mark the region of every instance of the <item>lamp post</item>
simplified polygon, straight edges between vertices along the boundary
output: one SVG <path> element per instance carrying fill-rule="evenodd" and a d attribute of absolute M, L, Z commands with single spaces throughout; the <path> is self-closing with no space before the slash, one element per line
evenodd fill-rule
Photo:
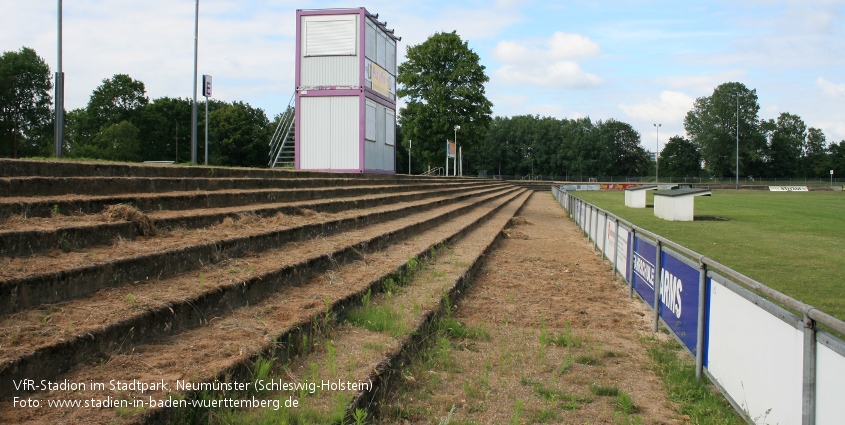
<path fill-rule="evenodd" d="M 197 163 L 197 85 L 197 67 L 198 31 L 198 22 L 199 0 L 195 0 L 195 29 L 194 56 L 193 85 L 192 125 L 191 130 L 191 162 L 195 164 Z"/>
<path fill-rule="evenodd" d="M 64 114 L 64 76 L 62 68 L 62 0 L 58 0 L 57 41 L 57 51 L 58 55 L 57 70 L 55 77 L 55 94 L 54 151 L 55 158 L 62 158 L 63 142 Z"/>
<path fill-rule="evenodd" d="M 460 130 L 460 125 L 455 125 L 454 128 L 454 138 L 456 146 L 456 150 L 455 165 L 453 172 L 454 175 L 457 175 L 457 152 L 458 148 L 457 139 L 457 131 Z"/>
<path fill-rule="evenodd" d="M 736 169 L 735 173 L 736 177 L 736 190 L 738 190 L 738 173 L 739 151 L 739 94 L 738 91 L 735 95 L 737 103 L 737 112 L 736 141 Z"/>
<path fill-rule="evenodd" d="M 663 125 L 661 124 L 653 124 L 657 131 L 656 140 L 655 163 L 656 168 L 655 177 L 655 184 L 658 184 L 659 170 L 659 128 Z"/>

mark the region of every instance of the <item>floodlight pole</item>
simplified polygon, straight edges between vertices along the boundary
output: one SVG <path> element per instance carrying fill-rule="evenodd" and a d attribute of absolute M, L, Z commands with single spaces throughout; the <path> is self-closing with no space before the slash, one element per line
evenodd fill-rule
<path fill-rule="evenodd" d="M 194 52 L 194 68 L 192 77 L 193 79 L 193 102 L 192 109 L 191 146 L 191 162 L 195 164 L 197 163 L 197 120 L 198 122 L 197 113 L 197 60 L 198 56 L 197 52 L 198 48 L 198 22 L 199 0 L 195 0 L 195 29 Z"/>
<path fill-rule="evenodd" d="M 738 177 L 739 177 L 738 173 L 739 151 L 739 94 L 737 91 L 736 95 L 737 105 L 737 116 L 736 139 L 736 172 L 735 170 L 736 178 L 736 190 L 738 190 Z"/>
<path fill-rule="evenodd" d="M 659 128 L 663 125 L 661 124 L 653 124 L 655 127 L 657 131 L 656 140 L 655 163 L 656 168 L 655 179 L 655 184 L 658 184 L 659 166 Z"/>
<path fill-rule="evenodd" d="M 64 75 L 62 69 L 62 0 L 58 0 L 57 4 L 58 8 L 57 29 L 57 51 L 58 57 L 57 66 L 57 70 L 54 81 L 55 97 L 54 148 L 54 155 L 57 159 L 62 157 L 63 145 L 64 111 Z"/>
<path fill-rule="evenodd" d="M 412 175 L 411 168 L 411 159 L 412 145 L 412 141 L 413 140 L 409 139 L 409 146 L 408 153 L 409 159 L 408 157 L 409 162 L 408 173 L 409 176 Z"/>
<path fill-rule="evenodd" d="M 457 176 L 457 158 L 458 154 L 457 149 L 458 151 L 457 136 L 457 131 L 460 130 L 460 125 L 455 125 L 454 128 L 454 133 L 455 137 L 454 139 L 456 146 L 455 159 L 454 157 L 455 166 L 453 172 L 453 174 Z"/>

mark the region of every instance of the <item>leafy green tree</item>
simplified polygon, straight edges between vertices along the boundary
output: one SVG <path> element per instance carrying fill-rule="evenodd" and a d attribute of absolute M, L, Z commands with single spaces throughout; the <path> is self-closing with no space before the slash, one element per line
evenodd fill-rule
<path fill-rule="evenodd" d="M 17 52 L 4 52 L 0 58 L 0 156 L 38 155 L 49 151 L 49 144 L 52 139 L 49 132 L 45 127 L 49 127 L 52 122 L 51 106 L 52 100 L 51 92 L 52 86 L 50 69 L 43 58 L 39 57 L 32 48 L 23 47 Z"/>
<path fill-rule="evenodd" d="M 141 161 L 140 134 L 138 128 L 128 121 L 123 121 L 117 124 L 112 124 L 96 134 L 92 142 L 81 146 L 75 155 L 79 157 L 103 159 L 117 161 L 125 161 L 136 162 Z"/>
<path fill-rule="evenodd" d="M 681 136 L 673 136 L 668 141 L 661 152 L 659 159 L 659 168 L 662 175 L 669 177 L 698 177 L 701 172 L 701 164 L 702 158 L 697 148 L 693 143 Z"/>
<path fill-rule="evenodd" d="M 94 90 L 87 106 L 87 110 L 90 125 L 97 129 L 124 121 L 134 121 L 137 110 L 149 103 L 149 99 L 146 97 L 145 86 L 143 82 L 136 80 L 125 74 L 116 74 L 110 79 L 104 79 L 102 84 Z"/>
<path fill-rule="evenodd" d="M 138 143 L 140 143 L 140 127 L 146 130 L 152 126 L 146 126 L 141 122 L 139 114 L 140 110 L 149 103 L 143 82 L 135 80 L 124 74 L 116 74 L 110 79 L 104 79 L 102 84 L 94 90 L 85 109 L 71 111 L 67 115 L 66 123 L 67 133 L 66 139 L 70 156 L 75 157 L 97 158 L 101 159 L 132 158 L 136 161 L 145 159 L 142 149 L 121 155 L 117 155 L 104 148 L 105 139 L 95 140 L 97 136 L 111 127 L 126 122 L 132 124 L 133 128 L 139 132 Z M 111 129 L 109 138 L 113 136 L 116 129 Z M 124 126 L 119 128 L 125 132 L 128 127 Z M 135 146 L 133 142 L 124 146 Z"/>
<path fill-rule="evenodd" d="M 740 82 L 728 82 L 715 87 L 713 95 L 696 99 L 693 109 L 688 112 L 684 120 L 684 127 L 692 143 L 696 145 L 705 161 L 706 167 L 712 174 L 720 177 L 735 176 L 737 132 L 739 135 L 739 174 L 755 173 L 759 175 L 762 168 L 766 145 L 766 140 L 760 128 L 758 115 L 759 107 L 756 90 L 750 90 Z M 737 109 L 737 98 L 739 105 Z"/>
<path fill-rule="evenodd" d="M 262 167 L 267 164 L 268 143 L 273 133 L 263 109 L 255 108 L 246 103 L 235 102 L 209 113 L 209 144 L 215 143 L 215 150 L 210 150 L 210 163 L 229 166 Z"/>
<path fill-rule="evenodd" d="M 841 179 L 845 176 L 845 140 L 842 140 L 838 143 L 831 143 L 828 148 L 827 166 L 828 170 L 834 170 L 834 177 Z"/>
<path fill-rule="evenodd" d="M 445 163 L 446 140 L 455 139 L 454 126 L 459 124 L 458 141 L 465 151 L 476 148 L 486 136 L 491 120 L 490 116 L 492 104 L 485 96 L 484 83 L 489 80 L 479 58 L 455 32 L 434 34 L 421 44 L 408 47 L 406 53 L 407 60 L 399 66 L 399 74 L 397 80 L 400 85 L 397 95 L 407 98 L 405 107 L 401 109 L 399 122 L 407 138 L 413 140 L 412 155 L 424 164 L 438 166 Z"/>
<path fill-rule="evenodd" d="M 807 129 L 807 134 L 804 151 L 803 166 L 806 176 L 811 177 L 824 177 L 829 176 L 830 169 L 827 165 L 827 158 L 828 148 L 825 135 L 821 129 L 811 127 Z"/>
<path fill-rule="evenodd" d="M 141 132 L 141 149 L 143 160 L 170 160 L 184 162 L 190 160 L 191 144 L 191 99 L 163 97 L 153 100 L 136 111 L 134 122 Z M 202 145 L 204 138 L 204 122 L 199 123 L 198 143 Z M 199 146 L 199 158 L 203 158 L 203 147 Z M 204 114 L 204 107 L 200 106 L 201 116 Z"/>
<path fill-rule="evenodd" d="M 799 116 L 784 112 L 778 118 L 770 137 L 768 149 L 769 157 L 769 171 L 768 176 L 775 177 L 789 177 L 801 175 L 800 163 L 803 151 L 806 135 L 806 125 Z"/>
<path fill-rule="evenodd" d="M 648 154 L 641 144 L 640 134 L 629 124 L 611 119 L 604 122 L 597 123 L 607 158 L 607 168 L 596 174 L 607 175 L 614 175 L 635 176 L 644 174 L 650 167 Z"/>

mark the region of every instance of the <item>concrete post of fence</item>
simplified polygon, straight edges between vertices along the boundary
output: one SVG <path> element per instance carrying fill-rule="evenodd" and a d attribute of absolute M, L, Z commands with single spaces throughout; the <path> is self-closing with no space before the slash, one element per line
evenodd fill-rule
<path fill-rule="evenodd" d="M 654 319 L 653 332 L 658 332 L 659 323 L 660 307 L 661 276 L 662 264 L 662 244 L 660 240 L 656 240 L 656 247 L 655 273 L 654 280 Z"/>
<path fill-rule="evenodd" d="M 696 346 L 695 358 L 696 370 L 696 378 L 702 380 L 703 370 L 704 345 L 705 333 L 705 313 L 707 292 L 706 288 L 707 270 L 707 265 L 700 259 L 699 286 L 698 315 Z"/>
<path fill-rule="evenodd" d="M 629 286 L 629 298 L 633 298 L 633 281 L 634 277 L 633 266 L 633 260 L 635 251 L 636 237 L 636 228 L 632 227 L 630 235 L 632 236 L 628 244 L 627 263 L 628 261 L 627 274 Z"/>
<path fill-rule="evenodd" d="M 615 233 L 613 253 L 613 275 L 615 278 L 618 274 L 618 259 L 619 233 L 619 220 L 617 217 L 615 220 Z"/>
<path fill-rule="evenodd" d="M 816 397 L 816 334 L 815 321 L 808 317 L 807 312 L 805 312 L 803 320 L 804 326 L 803 361 L 803 380 L 802 403 L 802 425 L 815 425 Z"/>

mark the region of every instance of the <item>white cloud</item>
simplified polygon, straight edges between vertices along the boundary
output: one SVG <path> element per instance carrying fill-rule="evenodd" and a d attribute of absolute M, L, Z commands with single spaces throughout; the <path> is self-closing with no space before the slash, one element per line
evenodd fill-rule
<path fill-rule="evenodd" d="M 658 78 L 654 81 L 658 84 L 666 86 L 674 90 L 692 93 L 696 96 L 709 96 L 717 86 L 726 82 L 735 81 L 742 82 L 748 79 L 747 71 L 739 70 L 728 70 L 712 73 L 696 75 L 677 75 Z"/>
<path fill-rule="evenodd" d="M 579 59 L 598 56 L 601 52 L 600 46 L 588 38 L 579 34 L 570 34 L 556 31 L 551 38 L 545 40 L 505 41 L 498 43 L 493 52 L 494 58 L 502 62 L 527 64 L 532 63 L 547 63 L 551 61 Z"/>
<path fill-rule="evenodd" d="M 841 84 L 836 84 L 827 80 L 822 77 L 818 77 L 816 81 L 817 87 L 821 89 L 822 93 L 826 96 L 835 99 L 840 99 L 845 98 L 845 83 Z"/>
<path fill-rule="evenodd" d="M 507 40 L 499 42 L 493 52 L 494 58 L 505 64 L 493 72 L 493 77 L 498 83 L 520 85 L 530 85 L 542 87 L 573 88 L 585 88 L 596 87 L 602 83 L 602 78 L 594 74 L 584 71 L 575 59 L 597 57 L 601 52 L 599 45 L 588 38 L 579 34 L 570 34 L 556 31 L 550 38 L 539 40 L 535 39 L 516 41 Z"/>
<path fill-rule="evenodd" d="M 694 98 L 684 93 L 675 91 L 663 90 L 657 99 L 653 99 L 632 105 L 624 104 L 620 104 L 619 107 L 626 115 L 636 119 L 651 122 L 682 122 L 687 112 L 693 108 Z"/>
<path fill-rule="evenodd" d="M 595 87 L 601 84 L 602 79 L 594 74 L 584 72 L 575 61 L 558 61 L 539 67 L 506 65 L 494 71 L 493 75 L 499 83 L 521 85 L 531 85 L 543 87 L 572 88 L 586 88 Z"/>

